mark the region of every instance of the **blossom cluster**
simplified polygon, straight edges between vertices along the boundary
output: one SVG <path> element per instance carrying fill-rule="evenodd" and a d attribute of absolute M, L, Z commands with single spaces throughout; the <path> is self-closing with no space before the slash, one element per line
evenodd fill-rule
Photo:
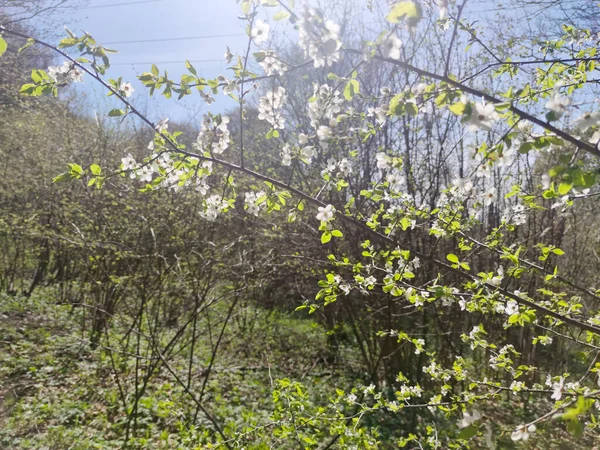
<path fill-rule="evenodd" d="M 318 155 L 314 146 L 309 144 L 309 140 L 308 136 L 301 132 L 298 137 L 298 146 L 293 146 L 287 142 L 281 149 L 280 154 L 283 166 L 290 166 L 293 158 L 297 158 L 309 165 L 312 163 L 312 159 Z"/>
<path fill-rule="evenodd" d="M 267 76 L 276 75 L 283 75 L 287 69 L 287 64 L 283 61 L 272 51 L 267 51 L 258 58 L 259 65 L 261 66 Z"/>
<path fill-rule="evenodd" d="M 203 120 L 200 132 L 194 145 L 194 148 L 200 152 L 209 152 L 213 154 L 221 154 L 228 148 L 230 141 L 230 132 L 228 129 L 228 124 L 230 120 L 228 116 L 214 116 L 210 114 L 205 114 Z"/>
<path fill-rule="evenodd" d="M 340 60 L 342 43 L 339 36 L 340 26 L 329 20 L 325 20 L 319 10 L 306 7 L 298 23 L 299 46 L 304 50 L 306 55 L 313 60 L 314 68 L 329 66 Z"/>
<path fill-rule="evenodd" d="M 250 191 L 245 193 L 245 207 L 249 213 L 255 216 L 258 216 L 261 210 L 265 208 L 266 204 L 264 201 L 260 201 L 266 197 L 265 191 L 261 191 L 255 192 Z"/>
<path fill-rule="evenodd" d="M 258 111 L 259 111 L 258 119 L 266 121 L 271 125 L 273 129 L 284 129 L 285 118 L 281 115 L 281 108 L 285 102 L 286 96 L 285 90 L 283 87 L 279 86 L 276 90 L 268 91 L 265 96 L 260 98 Z"/>
<path fill-rule="evenodd" d="M 47 71 L 49 78 L 54 82 L 60 84 L 66 84 L 70 82 L 83 82 L 83 72 L 73 63 L 69 61 L 65 61 L 62 66 L 50 66 Z"/>
<path fill-rule="evenodd" d="M 340 113 L 343 100 L 339 91 L 326 84 L 320 85 L 315 82 L 313 95 L 308 104 L 308 114 L 311 126 L 316 130 L 319 130 L 320 126 L 328 127 L 335 126 L 334 121 L 337 125 L 336 115 Z M 321 131 L 323 135 L 327 131 Z"/>

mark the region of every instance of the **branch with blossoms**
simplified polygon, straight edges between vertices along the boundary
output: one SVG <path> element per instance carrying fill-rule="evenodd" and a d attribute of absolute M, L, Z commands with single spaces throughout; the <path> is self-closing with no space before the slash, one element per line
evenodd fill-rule
<path fill-rule="evenodd" d="M 120 100 L 128 109 L 156 132 L 175 153 L 189 157 L 216 163 L 226 168 L 238 171 L 257 179 L 269 182 L 279 187 L 289 190 L 296 195 L 319 206 L 320 211 L 325 210 L 327 214 L 319 213 L 316 217 L 323 222 L 328 222 L 333 218 L 333 214 L 351 224 L 360 226 L 375 237 L 389 243 L 396 244 L 394 240 L 367 227 L 361 222 L 333 209 L 333 205 L 328 205 L 294 188 L 288 184 L 220 159 L 210 156 L 183 151 L 176 143 L 172 136 L 166 134 L 166 123 L 155 125 L 135 108 L 127 99 L 131 91 L 128 83 L 123 84 L 124 90 L 119 89 L 105 81 L 99 74 L 92 71 L 60 49 L 47 43 L 18 32 L 3 28 L 3 32 L 27 39 L 52 50 L 66 58 L 69 62 L 59 68 L 50 68 L 49 73 L 55 75 L 54 83 L 61 85 L 69 79 L 73 81 L 81 81 L 82 74 L 80 70 L 95 79 Z M 374 55 L 372 59 L 396 65 L 409 70 L 421 76 L 438 80 L 455 87 L 460 91 L 469 93 L 484 98 L 493 104 L 504 103 L 500 100 L 484 93 L 468 87 L 447 77 L 426 71 L 397 60 Z M 510 292 L 500 290 L 505 296 L 545 314 L 554 317 L 574 326 L 596 333 L 600 333 L 600 328 L 595 327 L 559 314 L 523 299 Z M 524 119 L 541 126 L 583 149 L 595 155 L 600 153 L 593 147 L 516 108 L 511 106 L 510 109 Z M 414 255 L 473 281 L 477 281 L 476 277 L 455 268 L 448 264 L 411 249 Z M 477 125 L 483 124 L 487 121 L 496 120 L 498 116 L 491 113 L 488 107 L 479 111 L 486 119 L 475 118 Z M 348 49 L 343 50 L 351 54 L 363 54 L 357 50 Z M 498 286 L 488 285 L 486 287 L 496 290 Z"/>
<path fill-rule="evenodd" d="M 67 60 L 64 65 L 37 72 L 22 93 L 33 95 L 51 93 L 86 74 L 103 86 L 125 106 L 110 112 L 111 117 L 134 115 L 155 132 L 149 155 L 141 165 L 127 154 L 118 173 L 128 172 L 151 189 L 162 187 L 177 189 L 193 185 L 204 198 L 201 216 L 210 222 L 235 206 L 235 198 L 227 198 L 226 190 L 233 185 L 229 175 L 234 172 L 265 184 L 268 189 L 244 193 L 244 208 L 257 217 L 262 211 L 280 210 L 291 196 L 296 198 L 298 211 L 307 203 L 316 208 L 322 245 L 344 241 L 340 223 L 366 237 L 359 257 L 330 255 L 332 266 L 346 269 L 347 280 L 339 273 L 327 273 L 315 300 L 302 305 L 313 311 L 344 296 L 381 294 L 422 311 L 437 300 L 445 307 L 456 305 L 467 314 L 479 314 L 498 321 L 503 328 L 545 326 L 554 331 L 573 329 L 588 333 L 592 343 L 600 334 L 600 318 L 586 312 L 576 300 L 568 302 L 548 288 L 525 292 L 520 280 L 543 273 L 543 287 L 552 282 L 562 283 L 596 300 L 599 294 L 572 281 L 546 266 L 546 262 L 565 253 L 556 246 L 540 246 L 542 266 L 522 256 L 520 248 L 500 247 L 503 235 L 521 226 L 537 207 L 534 197 L 517 186 L 506 194 L 519 202 L 505 212 L 500 225 L 482 240 L 470 235 L 475 223 L 468 210 L 483 210 L 496 202 L 496 191 L 474 196 L 473 189 L 487 186 L 472 180 L 489 178 L 494 167 L 507 167 L 517 154 L 569 144 L 576 149 L 567 165 L 549 176 L 544 194 L 548 199 L 571 194 L 574 199 L 596 194 L 579 194 L 571 189 L 594 184 L 593 173 L 574 166 L 580 150 L 598 158 L 600 114 L 592 112 L 581 117 L 575 125 L 583 132 L 596 130 L 589 141 L 554 124 L 570 110 L 573 100 L 553 84 L 544 120 L 519 105 L 534 96 L 529 91 L 496 95 L 466 84 L 473 78 L 498 65 L 503 71 L 533 64 L 584 64 L 583 79 L 597 58 L 588 56 L 544 61 L 498 62 L 459 82 L 449 71 L 452 49 L 460 26 L 457 18 L 442 75 L 402 59 L 402 43 L 397 34 L 403 24 L 413 38 L 423 14 L 420 4 L 411 0 L 394 3 L 386 19 L 392 27 L 362 49 L 342 45 L 340 27 L 317 10 L 306 7 L 299 15 L 283 1 L 242 1 L 243 20 L 248 23 L 248 47 L 232 67 L 234 81 L 221 76 L 213 80 L 202 80 L 190 63 L 185 64 L 189 72 L 178 83 L 161 74 L 155 66 L 139 78 L 151 93 L 160 88 L 167 98 L 174 92 L 184 98 L 194 87 L 208 105 L 214 94 L 239 92 L 239 165 L 220 156 L 233 146 L 229 116 L 206 114 L 192 152 L 178 143 L 178 134 L 168 132 L 167 120 L 155 125 L 131 103 L 132 85 L 120 79 L 105 81 L 101 74 L 109 64 L 105 49 L 87 35 L 80 38 L 71 34 L 60 46 L 79 48 L 82 54 L 102 58 L 104 65 L 73 58 L 62 49 L 0 26 L 1 33 L 20 37 L 55 51 Z M 386 122 L 398 117 L 405 120 L 405 139 L 411 129 L 406 124 L 429 106 L 466 126 L 468 133 L 460 142 L 477 141 L 478 132 L 490 132 L 504 118 L 510 127 L 495 144 L 479 144 L 473 158 L 477 162 L 468 176 L 462 173 L 444 188 L 434 209 L 417 208 L 414 196 L 402 192 L 414 167 L 385 148 L 374 153 L 377 173 L 360 192 L 361 202 L 346 190 L 353 171 L 352 152 L 336 159 L 334 154 L 385 131 Z M 298 146 L 287 141 L 281 149 L 282 166 L 291 166 L 287 180 L 250 168 L 244 136 L 246 100 L 259 80 L 272 80 L 271 88 L 258 99 L 257 119 L 270 127 L 265 139 L 279 139 L 286 126 L 285 103 L 293 93 L 281 85 L 292 73 L 312 64 L 314 69 L 330 69 L 341 63 L 342 54 L 358 59 L 344 75 L 330 74 L 333 85 L 316 83 L 306 111 L 311 132 L 298 134 Z M 422 388 L 404 383 L 403 404 L 386 404 L 386 408 L 453 406 L 484 399 L 470 390 L 454 395 L 447 404 L 440 399 L 448 393 L 447 381 L 463 382 L 465 378 L 460 355 L 450 369 L 442 366 L 435 351 L 424 352 L 425 343 L 398 332 L 398 343 L 408 341 L 431 362 L 422 370 L 441 386 L 441 393 L 425 405 L 407 403 Z M 268 41 L 269 25 L 256 17 L 260 6 L 281 6 L 283 13 L 297 26 L 299 43 L 307 61 L 293 66 L 271 50 L 260 51 L 255 60 L 266 73 L 263 77 L 250 71 L 251 46 L 261 47 Z M 424 82 L 395 94 L 389 90 L 373 99 L 362 93 L 359 73 L 369 63 L 400 70 Z M 319 190 L 295 187 L 294 173 L 301 163 L 309 166 L 314 160 L 323 163 Z M 460 337 L 474 351 L 481 348 L 494 353 L 495 345 L 486 341 L 484 327 L 480 324 Z M 206 197 L 210 189 L 207 180 L 216 165 L 228 171 L 222 193 Z M 500 266 L 475 272 L 478 254 L 484 251 L 506 261 L 507 270 Z M 384 102 L 366 113 L 343 107 L 345 102 L 373 100 Z M 418 283 L 420 263 L 430 264 L 438 275 Z M 532 392 L 516 381 L 518 371 L 535 372 L 532 368 L 509 371 L 514 376 L 512 392 Z M 522 440 L 532 427 L 551 416 L 545 415 L 518 429 Z M 420 233 L 434 241 L 428 250 L 410 238 Z M 462 425 L 468 429 L 480 417 L 465 410 Z M 493 356 L 507 365 L 511 350 L 505 346 Z M 68 173 L 77 178 L 89 175 L 79 166 L 73 165 Z M 96 181 L 107 177 L 95 167 L 89 168 Z M 323 194 L 338 191 L 338 201 L 321 199 Z M 453 237 L 456 250 L 449 250 L 445 237 Z M 555 190 L 551 178 L 563 180 Z M 228 48 L 226 56 L 229 63 L 235 57 Z M 470 101 L 466 94 L 481 99 L 481 103 Z M 534 124 L 543 134 L 533 135 Z M 243 87 L 252 81 L 253 87 L 245 91 Z M 583 406 L 574 415 L 585 414 Z M 462 283 L 460 291 L 452 283 Z M 456 18 L 463 13 L 463 2 Z M 509 289 L 510 282 L 520 289 Z"/>

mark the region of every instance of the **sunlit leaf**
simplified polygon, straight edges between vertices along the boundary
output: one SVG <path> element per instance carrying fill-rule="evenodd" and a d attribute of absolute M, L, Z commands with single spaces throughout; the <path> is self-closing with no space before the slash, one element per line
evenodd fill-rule
<path fill-rule="evenodd" d="M 398 23 L 404 19 L 410 27 L 414 27 L 422 19 L 422 9 L 419 3 L 410 0 L 408 1 L 402 1 L 395 4 L 388 15 L 386 16 L 386 20 L 391 23 Z"/>

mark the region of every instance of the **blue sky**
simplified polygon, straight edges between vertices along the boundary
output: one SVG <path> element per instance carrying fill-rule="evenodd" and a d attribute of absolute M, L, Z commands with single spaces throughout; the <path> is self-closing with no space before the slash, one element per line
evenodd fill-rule
<path fill-rule="evenodd" d="M 67 14 L 56 15 L 51 22 L 57 24 L 51 32 L 64 35 L 62 24 L 79 34 L 82 29 L 92 34 L 98 42 L 119 50 L 119 54 L 112 56 L 113 66 L 106 76 L 113 78 L 122 76 L 124 80 L 132 82 L 136 91 L 131 101 L 155 121 L 168 117 L 172 120 L 200 122 L 198 115 L 207 109 L 197 94 L 180 101 L 163 99 L 159 96 L 151 100 L 135 76 L 150 69 L 151 63 L 156 63 L 161 70 L 167 69 L 171 78 L 176 79 L 185 71 L 185 59 L 191 60 L 201 76 L 211 79 L 226 72 L 226 63 L 223 56 L 228 44 L 234 53 L 243 53 L 247 44 L 243 23 L 237 18 L 241 12 L 239 4 L 234 0 L 81 0 L 85 5 Z M 112 99 L 108 99 L 100 86 L 87 79 L 83 85 L 77 85 L 73 87 L 86 95 L 85 106 L 92 115 L 96 111 L 106 112 L 116 106 Z M 507 17 L 517 12 L 505 8 L 492 8 L 493 4 L 490 0 L 471 0 L 468 9 L 481 20 L 498 21 L 497 14 Z M 220 94 L 216 103 L 209 107 L 212 112 L 222 112 L 235 106 L 234 101 Z M 283 35 L 290 39 L 289 30 L 284 30 Z M 197 38 L 203 36 L 221 36 L 208 38 Z"/>
<path fill-rule="evenodd" d="M 111 78 L 122 76 L 125 81 L 131 81 L 136 91 L 131 100 L 154 120 L 169 117 L 173 120 L 184 121 L 189 120 L 200 121 L 193 115 L 206 110 L 199 96 L 193 95 L 182 101 L 161 99 L 149 100 L 143 87 L 136 79 L 136 75 L 150 70 L 150 63 L 154 62 L 162 70 L 166 69 L 171 77 L 176 79 L 185 71 L 185 60 L 195 61 L 218 60 L 206 62 L 192 62 L 201 76 L 211 78 L 225 72 L 227 67 L 223 56 L 228 44 L 233 52 L 242 52 L 247 44 L 243 24 L 238 18 L 240 7 L 234 0 L 110 0 L 90 0 L 86 7 L 78 8 L 73 13 L 53 18 L 78 34 L 83 30 L 92 34 L 98 42 L 119 50 L 119 54 L 113 55 L 111 59 L 113 66 L 106 75 Z M 74 87 L 89 96 L 90 109 L 108 111 L 113 105 L 105 96 L 105 92 L 88 79 L 83 85 Z M 219 94 L 216 103 L 210 106 L 211 111 L 220 112 L 235 105 L 234 101 Z M 200 36 L 223 36 L 221 37 L 186 39 Z M 129 42 L 159 40 L 158 42 Z"/>

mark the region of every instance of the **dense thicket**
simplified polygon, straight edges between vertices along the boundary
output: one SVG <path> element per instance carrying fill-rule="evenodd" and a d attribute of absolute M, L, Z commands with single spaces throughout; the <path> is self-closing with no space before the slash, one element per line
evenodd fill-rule
<path fill-rule="evenodd" d="M 597 310 L 599 236 L 595 226 L 596 197 L 583 194 L 573 207 L 565 208 L 574 198 L 543 195 L 543 174 L 568 163 L 570 171 L 594 173 L 594 159 L 569 146 L 547 146 L 536 156 L 514 152 L 509 142 L 536 138 L 532 132 L 489 131 L 490 145 L 466 137 L 461 117 L 435 105 L 460 99 L 446 83 L 435 85 L 411 68 L 390 66 L 355 55 L 324 69 L 299 65 L 287 78 L 286 128 L 276 137 L 260 115 L 260 104 L 230 112 L 231 147 L 244 151 L 224 156 L 233 164 L 245 163 L 241 175 L 227 169 L 208 176 L 213 194 L 230 201 L 229 212 L 216 222 L 206 219 L 203 187 L 178 186 L 156 189 L 114 169 L 128 154 L 140 162 L 160 136 L 97 115 L 93 119 L 80 113 L 81 101 L 70 100 L 68 90 L 59 101 L 14 96 L 29 69 L 48 65 L 45 53 L 17 57 L 18 39 L 0 60 L 0 165 L 0 284 L 2 316 L 3 381 L 0 442 L 8 448 L 43 448 L 49 438 L 54 448 L 205 448 L 209 445 L 243 448 L 396 448 L 417 432 L 447 442 L 463 435 L 457 425 L 469 400 L 444 401 L 446 393 L 473 395 L 475 385 L 498 390 L 479 405 L 486 424 L 470 436 L 472 448 L 512 445 L 506 427 L 513 429 L 551 410 L 546 375 L 568 372 L 571 380 L 587 380 L 597 359 L 598 337 L 551 317 L 524 311 L 518 326 L 509 326 L 505 309 L 486 314 L 473 303 L 507 303 L 502 293 L 521 292 L 537 297 L 540 306 L 557 309 L 575 321 Z M 282 164 L 283 143 L 316 129 L 306 99 L 320 92 L 306 79 L 327 79 L 333 91 L 343 91 L 349 77 L 360 83 L 361 95 L 353 97 L 352 110 L 328 122 L 339 137 L 315 148 L 311 164 Z M 487 62 L 488 47 L 464 54 L 445 54 L 449 37 L 438 32 L 436 19 L 431 19 L 421 39 L 403 45 L 403 60 L 436 74 L 451 70 L 463 79 Z M 388 269 L 385 257 L 408 248 L 425 258 L 413 259 L 401 292 L 380 283 L 364 283 L 366 265 L 376 275 Z M 306 199 L 311 197 L 343 211 L 350 220 L 337 226 L 345 238 L 319 243 L 322 234 Z M 483 183 L 493 201 L 475 203 L 448 192 L 469 193 L 468 178 L 493 159 Z M 384 153 L 401 167 L 403 196 L 390 196 L 377 158 Z M 572 443 L 566 430 L 550 427 L 532 437 L 532 447 L 560 448 Z M 457 269 L 434 261 L 458 263 L 459 254 L 468 271 L 504 290 L 490 293 L 466 282 Z M 408 379 L 424 401 L 395 410 L 391 404 L 403 395 Z M 344 43 L 358 45 L 357 24 L 343 21 L 356 15 L 349 6 L 342 17 Z M 197 130 L 171 123 L 168 129 L 184 132 L 175 143 L 191 150 Z M 51 180 L 75 162 L 87 175 L 59 184 Z M 518 199 L 531 209 L 518 226 L 506 225 Z M 255 215 L 245 196 L 250 191 L 269 191 L 269 199 L 255 204 Z M 473 81 L 474 88 L 491 93 L 496 79 L 485 76 Z M 454 373 L 436 378 L 425 370 L 431 360 Z M 359 407 L 374 395 L 391 403 L 362 412 Z M 590 446 L 597 437 L 593 421 L 577 445 Z M 296 49 L 278 49 L 291 66 L 302 58 Z M 504 366 L 496 346 L 486 343 L 501 342 L 512 360 Z M 472 29 L 455 43 L 481 43 Z M 265 179 L 285 180 L 293 192 L 265 183 Z M 407 98 L 389 111 L 391 91 Z M 516 379 L 533 387 L 517 397 Z M 93 182 L 88 170 L 102 172 L 102 187 Z M 485 346 L 477 341 L 479 326 L 485 328 Z M 346 292 L 342 279 L 356 283 Z M 274 79 L 263 91 L 278 87 Z"/>

